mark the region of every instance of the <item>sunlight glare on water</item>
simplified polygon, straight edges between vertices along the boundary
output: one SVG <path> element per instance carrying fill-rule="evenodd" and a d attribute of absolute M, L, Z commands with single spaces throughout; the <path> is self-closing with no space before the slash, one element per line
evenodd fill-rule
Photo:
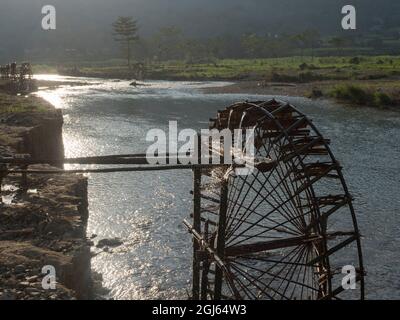
<path fill-rule="evenodd" d="M 97 239 L 119 237 L 125 243 L 110 253 L 101 253 L 92 260 L 93 269 L 103 275 L 103 285 L 110 289 L 110 296 L 115 299 L 180 299 L 187 298 L 186 290 L 190 288 L 191 268 L 191 239 L 181 222 L 191 214 L 191 172 L 177 172 L 94 174 L 89 177 L 89 200 L 90 212 L 88 235 L 97 234 Z M 312 118 L 325 137 L 332 140 L 332 148 L 343 167 L 350 190 L 355 199 L 355 206 L 363 239 L 363 248 L 367 273 L 367 298 L 399 298 L 400 269 L 396 267 L 400 262 L 400 254 L 396 245 L 399 241 L 400 227 L 397 222 L 400 203 L 398 192 L 400 153 L 395 137 L 400 137 L 400 117 L 398 113 L 373 109 L 361 110 L 357 108 L 344 107 L 322 100 L 312 101 L 302 98 L 282 97 L 291 102 Z M 207 127 L 208 119 L 218 111 L 236 101 L 271 98 L 251 95 L 204 95 L 198 88 L 221 85 L 226 83 L 146 81 L 144 87 L 133 87 L 126 81 L 47 76 L 42 76 L 47 80 L 52 77 L 57 81 L 84 82 L 82 86 L 69 86 L 64 84 L 61 88 L 40 90 L 39 95 L 63 110 L 64 118 L 64 140 L 67 157 L 136 153 L 144 153 L 149 145 L 145 138 L 148 131 L 155 128 L 167 129 L 169 120 L 177 120 L 180 129 L 187 128 L 199 129 Z"/>
<path fill-rule="evenodd" d="M 37 95 L 52 104 L 55 108 L 60 109 L 67 107 L 62 97 L 62 91 L 61 93 L 59 88 L 58 91 L 59 92 L 47 92 L 43 91 L 38 93 Z"/>

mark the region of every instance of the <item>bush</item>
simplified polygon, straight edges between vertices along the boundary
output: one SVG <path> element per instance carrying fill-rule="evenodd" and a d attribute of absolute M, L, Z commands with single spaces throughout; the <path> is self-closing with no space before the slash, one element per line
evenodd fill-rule
<path fill-rule="evenodd" d="M 311 64 L 303 63 L 299 65 L 299 69 L 302 70 L 306 70 L 306 69 L 310 70 L 314 70 L 319 69 L 313 64 Z"/>
<path fill-rule="evenodd" d="M 389 76 L 386 74 L 371 74 L 367 75 L 360 77 L 361 80 L 378 80 L 387 78 Z"/>
<path fill-rule="evenodd" d="M 359 57 L 354 57 L 350 59 L 349 62 L 351 64 L 360 64 L 361 60 Z"/>
<path fill-rule="evenodd" d="M 316 81 L 324 80 L 324 77 L 322 75 L 308 71 L 306 72 L 300 72 L 299 74 L 295 75 L 281 74 L 274 72 L 271 77 L 271 81 L 278 82 L 282 82 L 287 83 L 285 82 L 305 83 L 309 82 Z"/>
<path fill-rule="evenodd" d="M 307 63 L 303 63 L 299 65 L 299 69 L 302 70 L 304 70 L 308 68 L 308 67 Z"/>
<path fill-rule="evenodd" d="M 386 106 L 394 104 L 392 98 L 388 95 L 384 93 L 380 92 L 376 92 L 374 95 L 374 105 L 377 106 Z"/>
<path fill-rule="evenodd" d="M 296 76 L 284 74 L 280 74 L 275 72 L 273 72 L 271 77 L 271 81 L 278 82 L 298 82 L 298 77 Z"/>
<path fill-rule="evenodd" d="M 367 105 L 379 107 L 380 106 L 385 106 L 392 105 L 393 101 L 391 97 L 385 93 L 381 92 L 376 92 L 372 93 L 367 90 L 355 85 L 341 85 L 335 87 L 330 93 L 331 96 L 338 99 L 348 101 L 355 104 L 362 105 Z"/>
<path fill-rule="evenodd" d="M 341 85 L 336 87 L 331 91 L 331 95 L 336 98 L 338 99 L 345 100 L 358 104 L 367 104 L 367 103 L 370 99 L 370 98 L 367 92 L 363 89 L 359 87 L 352 85 Z"/>
<path fill-rule="evenodd" d="M 299 82 L 303 82 L 320 81 L 324 79 L 324 78 L 322 75 L 314 73 L 309 71 L 310 72 L 303 72 L 299 73 L 298 79 L 299 77 Z"/>
<path fill-rule="evenodd" d="M 314 87 L 309 95 L 309 98 L 314 99 L 323 97 L 323 93 L 322 90 L 315 88 Z"/>

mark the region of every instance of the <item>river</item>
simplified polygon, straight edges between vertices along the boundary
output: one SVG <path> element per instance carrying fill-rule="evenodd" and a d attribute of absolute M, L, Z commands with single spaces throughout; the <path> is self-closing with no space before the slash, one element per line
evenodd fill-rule
<path fill-rule="evenodd" d="M 114 299 L 185 299 L 190 288 L 191 270 L 191 239 L 181 221 L 191 213 L 191 172 L 92 174 L 89 178 L 89 196 L 90 216 L 87 235 L 97 234 L 97 239 L 119 237 L 125 244 L 109 253 L 101 253 L 92 260 L 93 269 L 103 275 L 103 285 L 110 290 L 109 295 Z M 363 240 L 364 263 L 367 271 L 366 291 L 368 299 L 400 299 L 400 293 L 400 222 L 400 143 L 400 113 L 377 109 L 341 106 L 329 101 L 311 101 L 307 99 L 294 97 L 284 97 L 312 118 L 324 136 L 332 140 L 332 150 L 344 168 L 344 172 L 350 191 L 355 199 L 355 206 Z M 240 100 L 270 98 L 251 95 L 204 95 L 200 89 L 209 86 L 224 85 L 223 83 L 154 81 L 137 88 L 129 86 L 129 81 L 103 80 L 41 75 L 36 78 L 59 81 L 86 82 L 84 86 L 66 85 L 56 88 L 42 88 L 38 94 L 62 110 L 64 115 L 64 141 L 67 157 L 135 153 L 143 153 L 149 145 L 145 140 L 147 131 L 154 128 L 167 129 L 168 121 L 176 120 L 180 129 L 189 128 L 207 128 L 209 118 L 214 116 L 218 110 Z"/>

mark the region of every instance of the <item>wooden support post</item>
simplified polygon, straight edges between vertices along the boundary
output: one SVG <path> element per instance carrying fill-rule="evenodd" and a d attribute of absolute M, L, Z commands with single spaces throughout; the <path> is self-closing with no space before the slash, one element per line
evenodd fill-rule
<path fill-rule="evenodd" d="M 207 300 L 208 286 L 209 281 L 208 276 L 210 269 L 210 263 L 208 259 L 207 259 L 203 261 L 202 269 L 201 282 L 201 292 L 200 299 L 204 301 Z"/>
<path fill-rule="evenodd" d="M 200 197 L 201 175 L 201 169 L 194 169 L 193 172 L 194 185 L 193 196 L 193 226 L 194 230 L 200 233 L 201 225 L 201 218 Z M 199 258 L 197 254 L 200 248 L 199 243 L 196 239 L 193 239 L 193 276 L 192 299 L 195 300 L 199 300 L 200 282 L 200 263 Z"/>
<path fill-rule="evenodd" d="M 228 195 L 228 182 L 224 180 L 221 187 L 221 200 L 219 212 L 219 219 L 218 228 L 217 243 L 216 254 L 222 259 L 224 258 L 225 248 L 226 219 L 227 219 Z M 215 279 L 214 296 L 214 300 L 221 300 L 222 287 L 223 273 L 222 269 L 218 266 L 216 266 Z"/>
<path fill-rule="evenodd" d="M 208 286 L 208 277 L 210 266 L 210 260 L 207 258 L 203 260 L 202 265 L 201 281 L 200 294 L 200 299 L 204 301 L 205 300 L 207 300 Z M 209 224 L 208 219 L 205 223 L 204 230 L 205 233 L 204 236 L 207 240 L 208 243 Z"/>
<path fill-rule="evenodd" d="M 201 172 L 201 168 L 195 168 L 193 171 L 193 226 L 194 230 L 200 234 L 201 228 Z M 198 252 L 200 249 L 199 243 L 194 237 L 193 242 L 193 263 L 192 296 L 192 300 L 199 300 L 200 296 L 200 261 L 198 256 Z M 200 148 L 200 135 L 198 138 L 198 151 Z M 201 153 L 198 153 L 198 160 L 201 156 Z"/>

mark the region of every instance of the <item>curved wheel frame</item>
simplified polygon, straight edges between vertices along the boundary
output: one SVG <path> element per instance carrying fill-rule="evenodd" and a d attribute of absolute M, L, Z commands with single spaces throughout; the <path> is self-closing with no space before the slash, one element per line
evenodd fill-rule
<path fill-rule="evenodd" d="M 239 103 L 219 112 L 217 118 L 212 120 L 210 129 L 242 129 L 243 136 L 246 129 L 254 129 L 255 153 L 254 171 L 244 176 L 236 174 L 233 168 L 220 168 L 212 170 L 202 170 L 200 191 L 201 207 L 200 231 L 195 238 L 195 257 L 201 266 L 197 276 L 200 298 L 205 299 L 364 299 L 364 273 L 359 230 L 352 202 L 339 164 L 329 147 L 329 141 L 325 139 L 307 117 L 290 104 L 276 100 Z M 356 290 L 345 290 L 341 282 L 346 275 L 341 272 L 345 265 L 354 266 Z"/>

